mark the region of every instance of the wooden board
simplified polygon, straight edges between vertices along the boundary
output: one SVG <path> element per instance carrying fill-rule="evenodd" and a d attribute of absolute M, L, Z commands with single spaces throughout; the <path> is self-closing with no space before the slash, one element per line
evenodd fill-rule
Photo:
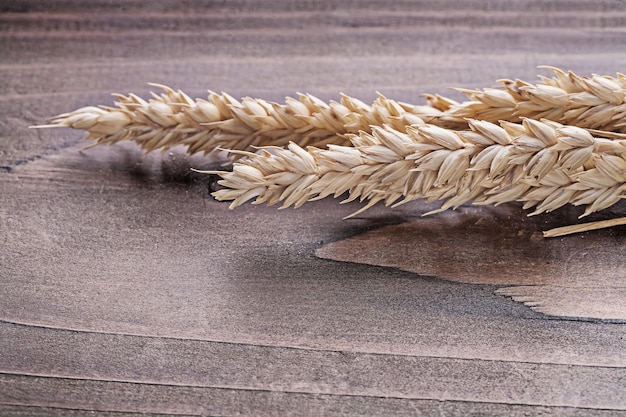
<path fill-rule="evenodd" d="M 355 220 L 340 220 L 360 206 L 325 199 L 292 211 L 248 205 L 232 211 L 208 196 L 208 178 L 189 170 L 220 166 L 218 158 L 186 157 L 183 149 L 144 155 L 131 144 L 84 150 L 80 131 L 27 129 L 50 116 L 90 104 L 112 104 L 111 92 L 147 94 L 149 81 L 183 89 L 193 97 L 205 97 L 207 89 L 280 101 L 301 91 L 315 94 L 324 100 L 339 99 L 340 91 L 371 102 L 378 91 L 394 99 L 418 103 L 423 92 L 458 96 L 447 87 L 485 87 L 502 78 L 535 79 L 538 64 L 556 65 L 584 74 L 622 72 L 626 64 L 626 8 L 621 2 L 451 1 L 399 1 L 383 6 L 373 1 L 252 2 L 98 1 L 63 2 L 27 0 L 0 5 L 0 415 L 42 415 L 512 415 L 618 416 L 626 412 L 626 324 L 614 322 L 568 320 L 546 316 L 495 292 L 515 276 L 519 290 L 556 282 L 565 291 L 582 287 L 587 274 L 603 272 L 599 279 L 623 280 L 623 271 L 613 257 L 623 254 L 623 229 L 540 244 L 534 234 L 549 224 L 561 225 L 575 216 L 570 209 L 526 223 L 519 207 L 469 208 L 421 220 L 422 203 L 391 209 L 376 206 Z M 323 259 L 315 255 L 342 244 L 354 253 L 359 239 L 393 233 L 415 246 L 406 234 L 431 230 L 440 253 L 457 254 L 416 273 L 389 267 Z M 544 265 L 521 274 L 504 255 L 483 281 L 472 279 L 466 255 L 476 252 L 466 240 L 490 241 L 491 230 L 457 225 L 507 219 L 513 220 L 495 236 L 529 243 L 523 255 Z M 553 258 L 561 261 L 573 244 L 579 255 L 586 242 L 612 258 L 589 256 L 589 263 L 568 259 L 568 274 L 555 275 L 546 265 Z M 507 237 L 521 223 L 525 234 Z M 450 233 L 471 230 L 464 238 Z"/>
<path fill-rule="evenodd" d="M 547 239 L 542 236 L 542 231 L 559 225 L 579 223 L 580 209 L 571 207 L 554 213 L 527 218 L 527 212 L 512 204 L 501 207 L 465 207 L 460 210 L 383 228 L 324 246 L 316 251 L 317 255 L 328 259 L 394 267 L 420 274 L 466 283 L 496 285 L 501 287 L 496 293 L 510 296 L 542 313 L 576 319 L 593 319 L 626 323 L 626 235 L 622 227 L 557 238 Z M 619 217 L 626 206 L 622 203 L 594 217 L 603 218 Z M 414 204 L 415 214 L 429 210 Z"/>

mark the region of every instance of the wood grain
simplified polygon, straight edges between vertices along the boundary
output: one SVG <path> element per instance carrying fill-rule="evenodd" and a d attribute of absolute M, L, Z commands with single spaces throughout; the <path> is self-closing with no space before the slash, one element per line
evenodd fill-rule
<path fill-rule="evenodd" d="M 111 92 L 148 94 L 148 81 L 166 84 L 203 98 L 207 89 L 277 101 L 307 91 L 327 100 L 340 98 L 340 91 L 368 101 L 379 91 L 393 99 L 418 103 L 425 92 L 456 96 L 447 87 L 485 87 L 501 77 L 534 79 L 540 64 L 556 65 L 584 74 L 621 72 L 626 64 L 626 7 L 619 1 L 397 1 L 381 7 L 378 1 L 151 1 L 46 1 L 26 0 L 0 4 L 0 286 L 0 414 L 9 416 L 42 415 L 515 415 L 616 416 L 625 414 L 626 345 L 624 324 L 553 319 L 495 293 L 501 281 L 459 283 L 391 268 L 322 259 L 314 254 L 324 245 L 367 233 L 413 224 L 424 207 L 420 202 L 399 209 L 373 208 L 358 219 L 340 220 L 360 206 L 325 199 L 294 211 L 248 205 L 234 211 L 208 197 L 210 178 L 192 173 L 189 168 L 219 167 L 223 160 L 185 156 L 183 149 L 145 155 L 130 144 L 84 150 L 80 131 L 27 129 L 50 116 L 90 104 L 112 104 Z M 500 212 L 486 210 L 457 212 L 464 220 L 497 218 Z M 623 253 L 623 233 L 615 232 L 603 241 L 613 253 Z M 461 240 L 441 237 L 441 247 L 453 248 L 461 259 L 471 245 L 451 246 Z M 450 219 L 442 214 L 421 224 L 441 231 Z M 554 279 L 546 270 L 519 288 Z M 547 259 L 540 246 L 530 246 L 527 255 Z M 551 220 L 557 223 L 573 215 L 567 212 Z M 462 272 L 465 263 L 451 264 Z"/>
<path fill-rule="evenodd" d="M 497 292 L 529 305 L 536 311 L 560 317 L 626 322 L 626 235 L 621 227 L 555 239 L 542 238 L 542 231 L 567 223 L 577 224 L 582 210 L 571 207 L 552 213 L 531 217 L 517 205 L 510 204 L 503 207 L 468 207 L 442 215 L 384 227 L 380 229 L 326 245 L 316 251 L 317 255 L 328 259 L 394 267 L 424 275 L 429 275 L 459 282 L 502 286 Z M 619 217 L 625 206 L 621 204 L 594 217 L 599 219 Z M 415 206 L 415 213 L 426 213 L 430 208 Z"/>

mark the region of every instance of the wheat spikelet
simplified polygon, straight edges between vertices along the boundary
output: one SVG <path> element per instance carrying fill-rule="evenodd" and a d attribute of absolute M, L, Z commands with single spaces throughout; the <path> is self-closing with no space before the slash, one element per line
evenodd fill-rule
<path fill-rule="evenodd" d="M 554 122 L 526 119 L 520 124 L 502 121 L 500 125 L 471 119 L 469 131 L 456 131 L 426 124 L 408 127 L 405 133 L 387 126 L 374 127 L 372 133 L 362 132 L 351 137 L 352 146 L 329 145 L 327 149 L 310 147 L 306 150 L 294 143 L 285 148 L 262 148 L 260 154 L 245 153 L 247 157 L 235 165 L 232 172 L 210 171 L 223 177 L 219 184 L 228 187 L 213 193 L 218 200 L 232 200 L 231 209 L 253 198 L 253 204 L 282 204 L 281 208 L 292 206 L 298 207 L 308 201 L 348 193 L 347 202 L 357 199 L 369 201 L 358 213 L 379 202 L 394 206 L 417 199 L 442 202 L 441 208 L 430 213 L 458 207 L 463 204 L 498 204 L 516 201 L 524 202 L 524 208 L 534 208 L 533 215 L 554 210 L 568 203 L 587 206 L 583 216 L 607 208 L 626 196 L 626 140 L 612 137 L 594 137 L 587 130 Z"/>
<path fill-rule="evenodd" d="M 239 101 L 225 93 L 219 94 L 211 92 L 207 100 L 199 99 L 193 100 L 181 91 L 176 91 L 168 87 L 152 84 L 163 89 L 164 93 L 158 95 L 152 92 L 152 99 L 147 101 L 133 94 L 127 96 L 117 95 L 116 107 L 99 107 L 89 106 L 51 118 L 52 124 L 37 127 L 69 127 L 88 131 L 87 139 L 94 139 L 97 144 L 112 144 L 125 140 L 134 141 L 147 152 L 157 149 L 165 150 L 176 145 L 186 145 L 189 154 L 201 152 L 207 154 L 221 149 L 236 150 L 249 150 L 259 146 L 285 146 L 292 141 L 304 146 L 324 147 L 328 144 L 350 144 L 345 134 L 364 130 L 369 131 L 371 125 L 390 124 L 400 129 L 407 125 L 420 122 L 419 118 L 407 113 L 402 105 L 381 95 L 371 106 L 344 95 L 340 102 L 332 101 L 328 104 L 311 95 L 300 95 L 298 100 L 288 97 L 284 105 L 247 97 Z"/>
<path fill-rule="evenodd" d="M 554 72 L 554 78 L 542 77 L 540 82 L 535 85 L 519 80 L 500 80 L 501 88 L 488 88 L 481 90 L 456 89 L 469 97 L 471 101 L 460 103 L 440 96 L 426 95 L 429 102 L 428 110 L 433 113 L 431 117 L 423 117 L 426 122 L 446 127 L 459 129 L 466 126 L 466 118 L 496 122 L 503 120 L 518 122 L 525 118 L 538 120 L 545 119 L 551 120 L 564 124 L 605 131 L 614 131 L 626 133 L 626 76 L 618 73 L 616 77 L 594 75 L 590 77 L 584 77 L 552 67 L 548 67 Z M 421 106 L 412 110 L 417 113 L 424 110 L 426 106 Z"/>

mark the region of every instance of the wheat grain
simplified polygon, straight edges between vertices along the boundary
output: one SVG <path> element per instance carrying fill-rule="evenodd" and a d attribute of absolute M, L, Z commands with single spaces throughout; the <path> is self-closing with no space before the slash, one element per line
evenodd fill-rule
<path fill-rule="evenodd" d="M 526 119 L 521 123 L 502 122 L 498 125 L 483 121 L 469 120 L 470 131 L 455 131 L 428 124 L 408 127 L 405 133 L 387 126 L 376 126 L 371 133 L 362 132 L 351 137 L 352 146 L 329 145 L 327 149 L 310 147 L 306 150 L 292 142 L 286 147 L 262 148 L 260 153 L 251 154 L 235 165 L 232 172 L 210 171 L 222 177 L 220 184 L 227 188 L 214 192 L 216 200 L 232 200 L 231 209 L 251 199 L 254 204 L 282 204 L 281 208 L 300 206 L 308 201 L 347 193 L 346 202 L 358 199 L 368 202 L 357 214 L 379 202 L 394 206 L 418 199 L 443 202 L 441 207 L 427 214 L 458 207 L 463 204 L 499 204 L 521 200 L 526 209 L 534 207 L 533 215 L 554 210 L 566 204 L 585 205 L 586 210 L 581 217 L 606 208 L 626 197 L 626 138 L 594 137 L 587 130 L 554 122 Z"/>

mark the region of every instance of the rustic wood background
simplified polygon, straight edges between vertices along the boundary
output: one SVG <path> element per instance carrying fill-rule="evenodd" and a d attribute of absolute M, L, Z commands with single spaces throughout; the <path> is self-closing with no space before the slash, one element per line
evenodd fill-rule
<path fill-rule="evenodd" d="M 51 1 L 28 0 L 0 3 L 0 410 L 2 416 L 247 415 L 505 415 L 626 416 L 626 325 L 623 321 L 543 315 L 498 293 L 498 285 L 448 281 L 449 270 L 464 271 L 452 263 L 474 252 L 472 236 L 439 234 L 445 227 L 500 213 L 486 208 L 465 210 L 427 220 L 442 258 L 429 258 L 429 274 L 417 274 L 393 268 L 328 260 L 317 256 L 331 243 L 417 219 L 424 210 L 420 203 L 392 210 L 376 207 L 353 221 L 340 220 L 360 206 L 326 199 L 292 211 L 248 205 L 233 211 L 209 197 L 207 177 L 191 173 L 189 167 L 215 167 L 220 161 L 199 157 L 187 158 L 182 149 L 143 155 L 131 144 L 83 150 L 82 133 L 65 129 L 35 131 L 26 127 L 46 122 L 44 118 L 89 104 L 113 104 L 112 92 L 148 94 L 150 81 L 182 89 L 193 97 L 205 97 L 207 89 L 280 101 L 301 91 L 326 99 L 339 99 L 341 92 L 370 101 L 380 92 L 394 99 L 418 103 L 425 92 L 461 97 L 447 87 L 485 88 L 501 78 L 537 79 L 538 65 L 554 65 L 583 74 L 620 72 L 626 68 L 626 6 L 623 1 L 539 0 L 295 1 Z M 624 228 L 580 236 L 576 256 L 596 256 L 585 252 L 585 239 L 612 248 L 611 271 L 624 264 Z M 533 227 L 577 218 L 567 210 L 537 220 Z M 524 263 L 496 252 L 484 264 Z M 550 247 L 561 260 L 571 242 L 561 247 L 553 240 Z M 497 268 L 489 268 L 484 280 L 496 283 Z M 543 253 L 542 243 L 534 242 L 528 253 Z M 433 245 L 426 232 L 420 246 Z M 493 229 L 493 240 L 507 236 Z M 569 286 L 565 275 L 559 286 Z M 513 204 L 507 210 L 521 214 Z"/>

